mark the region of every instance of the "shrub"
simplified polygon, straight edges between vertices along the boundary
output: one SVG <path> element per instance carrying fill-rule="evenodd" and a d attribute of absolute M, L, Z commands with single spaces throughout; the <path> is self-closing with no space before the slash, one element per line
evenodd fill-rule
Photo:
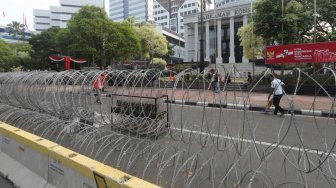
<path fill-rule="evenodd" d="M 152 68 L 156 68 L 160 70 L 164 70 L 165 67 L 167 63 L 166 62 L 166 61 L 160 58 L 153 58 L 153 64 L 150 64 L 151 69 Z"/>

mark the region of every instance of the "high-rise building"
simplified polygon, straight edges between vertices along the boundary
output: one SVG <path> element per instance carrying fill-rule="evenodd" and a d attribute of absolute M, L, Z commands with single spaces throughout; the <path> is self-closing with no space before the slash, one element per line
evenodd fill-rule
<path fill-rule="evenodd" d="M 187 15 L 194 14 L 197 12 L 201 11 L 201 0 L 154 0 L 154 21 L 184 36 L 184 34 L 183 17 Z M 203 10 L 209 10 L 210 8 L 211 1 L 209 0 L 203 0 Z"/>
<path fill-rule="evenodd" d="M 104 0 L 60 0 L 60 6 L 50 6 L 50 10 L 35 9 L 33 10 L 34 20 L 34 29 L 37 31 L 42 31 L 53 27 L 62 28 L 66 28 L 67 26 L 67 21 L 69 21 L 74 13 L 78 12 L 81 7 L 81 6 L 88 5 L 92 5 L 104 8 Z"/>
<path fill-rule="evenodd" d="M 109 1 L 110 5 L 109 10 L 109 15 L 112 20 L 115 21 L 119 22 L 125 20 L 130 17 L 134 17 L 135 18 L 135 22 L 137 23 L 145 21 L 152 21 L 154 20 L 153 15 L 153 0 L 111 0 Z"/>

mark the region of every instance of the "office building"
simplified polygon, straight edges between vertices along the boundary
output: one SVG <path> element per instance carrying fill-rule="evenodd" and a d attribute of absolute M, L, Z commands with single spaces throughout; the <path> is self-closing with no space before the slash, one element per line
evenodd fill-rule
<path fill-rule="evenodd" d="M 0 26 L 0 39 L 4 40 L 7 43 L 20 43 L 25 42 L 23 43 L 28 43 L 28 39 L 30 38 L 33 33 L 34 35 L 34 31 L 26 31 L 23 33 L 24 37 L 20 36 L 14 36 L 10 34 L 10 30 L 8 26 Z"/>
<path fill-rule="evenodd" d="M 50 6 L 49 10 L 35 9 L 33 10 L 34 20 L 34 29 L 37 31 L 43 31 L 49 28 L 55 27 L 58 28 L 65 28 L 67 27 L 67 23 L 71 18 L 74 13 L 78 12 L 81 7 L 81 6 L 90 5 L 98 6 L 99 7 L 104 8 L 104 0 L 60 0 L 60 6 Z"/>
<path fill-rule="evenodd" d="M 138 23 L 146 21 L 152 21 L 154 20 L 153 15 L 153 0 L 110 0 L 109 3 L 109 17 L 114 21 L 120 22 L 130 17 L 134 17 L 135 18 L 135 22 Z"/>
<path fill-rule="evenodd" d="M 200 12 L 201 8 L 201 0 L 154 0 L 154 21 L 168 28 L 173 31 L 178 33 L 182 36 L 184 36 L 184 34 L 183 17 L 187 15 L 194 14 L 197 12 Z M 209 10 L 211 1 L 207 0 L 203 0 L 203 9 L 205 10 Z"/>

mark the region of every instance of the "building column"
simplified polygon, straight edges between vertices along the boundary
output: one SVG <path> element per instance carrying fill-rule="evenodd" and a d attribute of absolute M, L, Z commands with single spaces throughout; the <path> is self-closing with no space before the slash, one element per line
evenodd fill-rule
<path fill-rule="evenodd" d="M 235 63 L 234 45 L 234 34 L 235 36 L 234 29 L 234 17 L 230 17 L 230 52 L 229 63 Z"/>
<path fill-rule="evenodd" d="M 222 50 L 221 46 L 222 48 L 221 28 L 221 19 L 218 19 L 217 22 L 217 51 L 216 64 L 222 64 L 223 61 L 222 56 Z"/>
<path fill-rule="evenodd" d="M 184 25 L 184 31 L 185 45 L 184 50 L 185 48 L 184 55 L 184 61 L 186 62 L 190 61 L 191 63 L 191 57 L 189 61 L 189 55 L 188 51 L 189 47 L 189 35 L 188 30 L 189 32 L 189 27 L 186 25 Z"/>
<path fill-rule="evenodd" d="M 195 23 L 194 26 L 194 36 L 195 42 L 194 40 L 195 46 L 194 44 L 195 51 L 194 58 L 194 62 L 198 62 L 199 61 L 198 46 L 198 41 L 199 43 L 198 36 L 198 23 Z"/>
<path fill-rule="evenodd" d="M 248 17 L 249 16 L 245 15 L 243 17 L 243 26 L 247 25 Z M 249 63 L 249 60 L 243 55 L 242 60 L 244 64 L 245 63 Z M 243 49 L 243 54 L 245 53 L 245 46 Z"/>
<path fill-rule="evenodd" d="M 209 47 L 210 49 L 209 42 L 209 21 L 206 21 L 205 25 L 206 29 L 206 47 L 205 45 L 206 50 L 206 54 L 205 61 L 211 62 L 210 61 L 210 52 Z"/>

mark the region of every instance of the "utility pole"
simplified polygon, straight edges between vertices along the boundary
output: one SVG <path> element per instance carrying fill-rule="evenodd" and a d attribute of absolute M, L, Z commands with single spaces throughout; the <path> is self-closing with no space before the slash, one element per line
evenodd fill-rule
<path fill-rule="evenodd" d="M 255 76 L 255 51 L 256 45 L 254 39 L 255 41 L 254 36 L 254 28 L 253 13 L 253 3 L 251 0 L 251 11 L 252 27 L 252 33 L 251 37 L 252 39 L 251 41 L 253 45 L 253 55 L 252 60 L 253 58 L 252 62 L 253 60 L 252 65 L 252 74 L 254 78 Z"/>
<path fill-rule="evenodd" d="M 282 25 L 282 36 L 281 34 L 282 38 L 282 45 L 284 45 L 284 28 L 283 24 L 284 10 L 284 0 L 282 0 L 282 23 L 281 21 Z M 281 76 L 283 80 L 284 70 L 284 65 L 282 62 L 281 67 Z"/>
<path fill-rule="evenodd" d="M 201 0 L 201 32 L 200 47 L 200 64 L 199 66 L 201 74 L 204 70 L 205 65 L 204 64 L 204 48 L 203 41 L 204 43 L 203 36 L 203 0 Z"/>

